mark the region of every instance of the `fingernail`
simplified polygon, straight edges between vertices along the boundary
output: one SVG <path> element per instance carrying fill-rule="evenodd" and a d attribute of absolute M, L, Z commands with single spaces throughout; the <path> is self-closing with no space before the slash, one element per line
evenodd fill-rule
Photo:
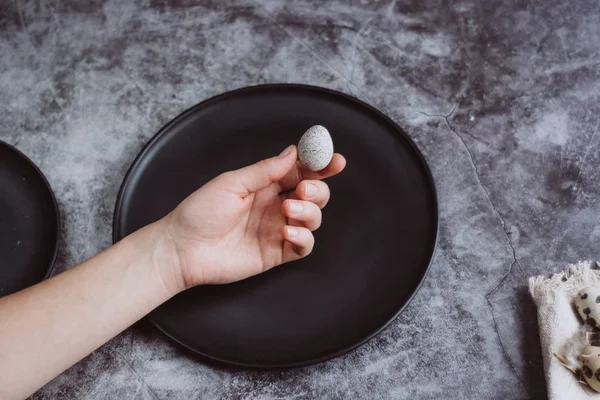
<path fill-rule="evenodd" d="M 288 227 L 287 230 L 288 236 L 291 237 L 297 237 L 299 236 L 299 232 L 298 229 L 292 227 Z"/>
<path fill-rule="evenodd" d="M 317 194 L 317 188 L 314 184 L 307 182 L 306 185 L 306 194 L 308 198 L 311 198 Z"/>
<path fill-rule="evenodd" d="M 282 151 L 282 152 L 279 156 L 279 157 L 283 158 L 287 156 L 293 151 L 294 145 L 291 145 Z"/>
<path fill-rule="evenodd" d="M 294 201 L 292 201 L 290 205 L 291 212 L 294 214 L 298 214 L 302 212 L 303 210 L 303 206 L 300 202 Z"/>

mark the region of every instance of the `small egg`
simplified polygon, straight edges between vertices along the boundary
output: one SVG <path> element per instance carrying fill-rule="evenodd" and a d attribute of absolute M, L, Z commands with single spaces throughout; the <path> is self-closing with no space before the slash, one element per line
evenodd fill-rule
<path fill-rule="evenodd" d="M 333 144 L 332 139 L 328 131 L 324 126 L 316 125 L 309 128 L 302 136 L 298 144 L 299 159 L 301 164 L 312 171 L 318 171 L 324 169 L 331 162 L 333 155 Z"/>
<path fill-rule="evenodd" d="M 585 323 L 593 327 L 600 327 L 600 287 L 588 287 L 579 291 L 574 299 L 574 303 L 577 311 Z"/>
<path fill-rule="evenodd" d="M 581 352 L 580 356 L 578 358 L 582 364 L 582 374 L 587 384 L 593 389 L 598 392 L 600 392 L 600 347 L 592 346 L 586 346 Z"/>

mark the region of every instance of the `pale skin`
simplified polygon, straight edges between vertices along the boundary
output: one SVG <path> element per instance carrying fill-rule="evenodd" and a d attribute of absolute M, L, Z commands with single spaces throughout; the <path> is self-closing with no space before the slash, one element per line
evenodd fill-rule
<path fill-rule="evenodd" d="M 321 180 L 343 171 L 346 161 L 341 155 L 335 154 L 329 166 L 318 172 L 306 171 L 297 161 L 297 149 L 291 145 L 278 156 L 238 170 L 225 173 L 212 180 L 191 195 L 166 217 L 133 233 L 115 245 L 77 266 L 48 280 L 0 299 L 0 399 L 19 399 L 27 397 L 52 379 L 178 293 L 196 285 L 230 283 L 250 277 L 282 264 L 308 256 L 314 245 L 313 231 L 321 225 L 321 210 L 330 198 L 329 187 Z"/>

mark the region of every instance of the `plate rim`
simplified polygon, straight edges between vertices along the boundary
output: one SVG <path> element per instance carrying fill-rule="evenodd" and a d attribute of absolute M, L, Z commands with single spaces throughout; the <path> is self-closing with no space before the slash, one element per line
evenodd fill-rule
<path fill-rule="evenodd" d="M 45 274 L 43 278 L 40 282 L 49 278 L 53 274 L 60 247 L 61 237 L 61 225 L 60 212 L 55 194 L 46 177 L 39 167 L 25 154 L 15 146 L 3 140 L 0 140 L 0 146 L 4 146 L 21 158 L 32 167 L 41 179 L 43 184 L 49 192 L 52 202 L 52 207 L 53 207 L 56 220 L 56 241 L 54 245 L 53 253 Z"/>
<path fill-rule="evenodd" d="M 156 142 L 174 126 L 191 114 L 218 101 L 249 92 L 265 90 L 283 90 L 298 89 L 324 93 L 330 96 L 339 97 L 366 109 L 380 118 L 392 127 L 396 134 L 405 140 L 415 153 L 423 167 L 433 196 L 435 235 L 428 263 L 418 284 L 406 301 L 384 324 L 361 340 L 351 345 L 325 355 L 297 362 L 274 364 L 245 363 L 222 359 L 202 352 L 179 340 L 169 333 L 153 319 L 150 312 L 146 317 L 156 329 L 175 343 L 193 354 L 216 364 L 232 367 L 260 370 L 267 370 L 296 368 L 321 363 L 338 357 L 358 348 L 378 335 L 391 325 L 411 302 L 421 288 L 431 269 L 438 248 L 440 215 L 438 193 L 434 178 L 430 167 L 421 151 L 411 137 L 393 120 L 375 107 L 355 97 L 336 90 L 313 85 L 294 83 L 271 83 L 247 86 L 218 94 L 205 99 L 183 111 L 165 124 L 149 139 L 136 156 L 127 170 L 122 182 L 116 199 L 113 217 L 112 236 L 113 244 L 118 243 L 118 221 L 121 219 L 124 193 L 130 182 L 132 175 L 146 155 Z"/>

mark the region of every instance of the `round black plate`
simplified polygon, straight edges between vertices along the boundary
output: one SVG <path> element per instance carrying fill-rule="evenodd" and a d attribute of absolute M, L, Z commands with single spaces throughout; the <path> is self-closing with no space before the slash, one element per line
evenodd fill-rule
<path fill-rule="evenodd" d="M 59 239 L 59 217 L 57 204 L 53 192 L 40 170 L 23 154 L 12 146 L 0 141 L 0 297 L 7 295 L 32 285 L 49 276 L 57 254 Z"/>
<path fill-rule="evenodd" d="M 114 241 L 165 215 L 188 195 L 221 172 L 241 167 L 278 153 L 289 144 L 296 143 L 307 128 L 317 123 L 326 126 L 332 134 L 335 149 L 348 159 L 347 169 L 339 175 L 328 180 L 333 196 L 324 211 L 323 225 L 316 233 L 316 247 L 309 257 L 235 284 L 198 287 L 182 293 L 158 308 L 150 316 L 151 321 L 169 337 L 196 353 L 216 361 L 242 366 L 265 368 L 298 366 L 328 359 L 354 348 L 375 335 L 396 317 L 419 287 L 428 269 L 436 243 L 438 218 L 436 193 L 429 169 L 415 145 L 395 123 L 370 106 L 344 94 L 316 87 L 283 84 L 251 87 L 227 93 L 208 100 L 186 111 L 164 127 L 146 146 L 132 165 L 122 185 L 115 210 Z"/>

